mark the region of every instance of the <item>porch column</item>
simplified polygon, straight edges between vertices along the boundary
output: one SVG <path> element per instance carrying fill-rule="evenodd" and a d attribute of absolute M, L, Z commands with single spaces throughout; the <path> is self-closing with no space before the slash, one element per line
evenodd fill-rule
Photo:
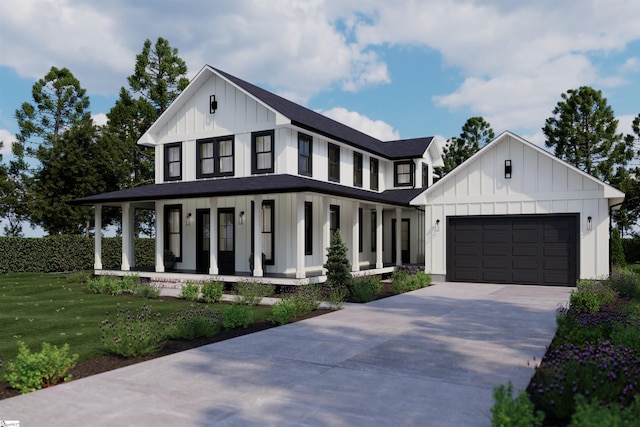
<path fill-rule="evenodd" d="M 100 270 L 103 268 L 101 256 L 102 242 L 102 205 L 98 203 L 95 207 L 95 232 L 94 241 L 95 245 L 94 270 Z"/>
<path fill-rule="evenodd" d="M 359 209 L 360 203 L 356 202 L 353 207 L 352 220 L 352 227 L 351 258 L 351 271 L 356 272 L 360 271 L 359 260 Z"/>
<path fill-rule="evenodd" d="M 383 268 L 383 209 L 381 205 L 376 205 L 376 268 Z"/>
<path fill-rule="evenodd" d="M 262 277 L 264 274 L 262 262 L 262 227 L 264 218 L 262 204 L 262 196 L 256 196 L 254 200 L 254 211 L 256 217 L 254 221 L 254 245 L 253 262 L 254 268 L 252 274 L 257 277 Z"/>
<path fill-rule="evenodd" d="M 164 206 L 162 202 L 156 200 L 155 205 L 155 222 L 156 236 L 155 259 L 155 272 L 165 272 L 164 261 L 164 239 L 165 235 L 164 228 Z"/>
<path fill-rule="evenodd" d="M 330 201 L 328 197 L 322 197 L 322 218 L 324 219 L 322 229 L 322 263 L 324 267 L 327 261 L 327 248 L 329 248 L 331 239 L 330 230 Z M 322 268 L 323 275 L 326 275 L 326 269 Z"/>
<path fill-rule="evenodd" d="M 305 265 L 305 251 L 304 242 L 305 234 L 304 197 L 303 193 L 295 193 L 296 203 L 296 250 L 295 248 L 296 256 L 296 278 L 306 278 Z"/>
<path fill-rule="evenodd" d="M 219 234 L 218 225 L 218 212 L 217 214 L 218 200 L 213 197 L 209 199 L 210 212 L 209 219 L 210 217 L 209 234 L 210 247 L 209 251 L 210 261 L 209 274 L 214 275 L 219 274 L 217 259 L 218 245 L 218 232 Z"/>
<path fill-rule="evenodd" d="M 122 206 L 122 255 L 121 270 L 125 271 L 129 271 L 134 264 L 132 247 L 133 245 L 133 216 L 130 202 L 125 202 Z"/>
<path fill-rule="evenodd" d="M 402 208 L 396 208 L 396 215 L 395 236 L 396 262 L 396 266 L 402 266 L 402 260 L 401 253 L 402 255 L 401 240 L 401 234 L 402 212 Z"/>

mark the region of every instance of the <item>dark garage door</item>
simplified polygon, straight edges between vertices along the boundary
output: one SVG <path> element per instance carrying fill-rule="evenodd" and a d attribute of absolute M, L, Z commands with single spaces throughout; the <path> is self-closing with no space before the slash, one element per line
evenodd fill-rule
<path fill-rule="evenodd" d="M 574 286 L 577 278 L 578 252 L 577 237 L 578 214 L 559 215 L 476 216 L 470 217 L 447 217 L 447 280 L 472 282 L 558 285 Z"/>

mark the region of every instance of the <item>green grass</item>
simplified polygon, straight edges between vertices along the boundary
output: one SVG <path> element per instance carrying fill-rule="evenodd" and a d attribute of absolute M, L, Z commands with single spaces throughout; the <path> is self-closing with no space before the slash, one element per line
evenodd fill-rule
<path fill-rule="evenodd" d="M 0 274 L 0 361 L 5 363 L 16 357 L 18 350 L 18 340 L 24 341 L 32 351 L 40 351 L 41 343 L 46 342 L 60 346 L 66 343 L 70 345 L 72 353 L 78 353 L 81 361 L 105 355 L 100 338 L 100 322 L 107 317 L 106 313 L 114 314 L 120 306 L 135 309 L 147 304 L 164 318 L 169 314 L 184 309 L 189 302 L 154 300 L 125 296 L 98 295 L 87 292 L 84 284 L 78 282 L 79 275 L 27 273 Z M 259 321 L 264 320 L 270 315 L 270 307 L 259 307 L 254 307 L 254 320 Z M 214 310 L 222 310 L 223 304 L 208 304 Z M 0 379 L 4 374 L 4 368 L 0 368 Z"/>

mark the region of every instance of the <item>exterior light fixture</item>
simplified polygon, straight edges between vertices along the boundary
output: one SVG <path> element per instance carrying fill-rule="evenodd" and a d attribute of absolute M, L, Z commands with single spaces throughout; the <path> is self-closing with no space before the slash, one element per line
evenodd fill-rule
<path fill-rule="evenodd" d="M 512 176 L 512 164 L 511 160 L 505 160 L 505 169 L 504 171 L 505 175 L 505 179 L 510 179 Z"/>
<path fill-rule="evenodd" d="M 435 223 L 435 230 L 436 232 L 440 231 L 440 221 L 438 218 Z"/>
<path fill-rule="evenodd" d="M 210 114 L 214 114 L 215 113 L 218 106 L 215 95 L 211 95 L 210 97 L 210 101 L 209 105 L 210 109 Z"/>
<path fill-rule="evenodd" d="M 192 214 L 190 211 L 187 215 L 186 220 L 186 225 L 189 226 L 191 225 L 192 218 Z"/>
<path fill-rule="evenodd" d="M 245 212 L 243 211 L 241 211 L 239 215 L 239 223 L 240 225 L 244 224 Z"/>
<path fill-rule="evenodd" d="M 592 218 L 593 217 L 589 216 L 587 218 L 587 230 L 592 230 Z"/>

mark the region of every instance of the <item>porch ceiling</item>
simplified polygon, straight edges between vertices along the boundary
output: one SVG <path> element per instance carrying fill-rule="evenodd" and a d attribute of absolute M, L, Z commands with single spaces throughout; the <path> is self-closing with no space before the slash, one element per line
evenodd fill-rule
<path fill-rule="evenodd" d="M 82 205 L 109 204 L 121 202 L 146 201 L 185 198 L 219 197 L 245 195 L 285 193 L 311 192 L 340 197 L 350 198 L 370 202 L 402 206 L 409 206 L 409 202 L 425 189 L 418 188 L 395 190 L 388 190 L 380 193 L 292 175 L 265 175 L 237 178 L 203 180 L 184 182 L 175 182 L 149 185 L 90 196 L 74 200 L 70 203 Z"/>

